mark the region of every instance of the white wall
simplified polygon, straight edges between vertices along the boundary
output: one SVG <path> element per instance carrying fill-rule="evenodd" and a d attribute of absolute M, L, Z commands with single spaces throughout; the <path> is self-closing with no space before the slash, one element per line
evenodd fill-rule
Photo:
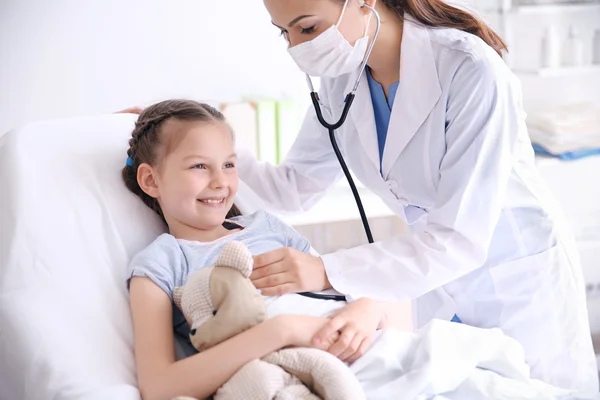
<path fill-rule="evenodd" d="M 285 50 L 286 46 L 277 29 L 271 25 L 269 16 L 260 0 L 0 0 L 0 133 L 30 120 L 62 116 L 94 114 L 113 111 L 133 105 L 144 105 L 167 98 L 185 97 L 214 102 L 236 100 L 245 95 L 309 97 L 303 76 L 297 69 Z"/>
<path fill-rule="evenodd" d="M 260 0 L 0 0 L 0 134 L 13 127 L 32 120 L 64 116 L 93 114 L 113 111 L 133 105 L 144 105 L 167 98 L 186 97 L 213 102 L 236 100 L 246 95 L 291 96 L 308 102 L 308 94 L 303 76 L 297 69 L 285 50 L 285 43 L 279 36 Z M 540 37 L 546 24 L 552 22 L 564 30 L 569 24 L 576 23 L 586 43 L 586 53 L 591 50 L 590 36 L 600 21 L 600 11 L 589 13 L 584 12 L 517 16 L 514 20 L 515 42 L 509 43 L 518 65 L 537 65 Z M 600 73 L 578 77 L 547 79 L 522 77 L 525 105 L 528 111 L 553 103 L 592 100 L 600 103 Z M 457 0 L 453 2 L 482 8 L 497 6 L 501 0 Z M 495 25 L 494 17 L 487 20 Z"/>

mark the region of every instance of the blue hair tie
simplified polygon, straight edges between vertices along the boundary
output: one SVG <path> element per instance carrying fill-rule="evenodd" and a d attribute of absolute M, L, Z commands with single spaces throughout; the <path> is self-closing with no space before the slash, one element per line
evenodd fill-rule
<path fill-rule="evenodd" d="M 126 165 L 129 166 L 134 166 L 134 160 L 130 157 L 129 156 L 126 160 Z"/>

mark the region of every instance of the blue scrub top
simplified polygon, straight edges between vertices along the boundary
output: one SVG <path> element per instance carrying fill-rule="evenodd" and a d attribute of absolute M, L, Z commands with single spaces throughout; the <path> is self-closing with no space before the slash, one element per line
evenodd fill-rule
<path fill-rule="evenodd" d="M 398 81 L 389 86 L 388 91 L 388 98 L 386 98 L 384 90 L 381 84 L 374 80 L 370 73 L 369 68 L 366 68 L 366 73 L 372 101 L 376 126 L 379 150 L 380 170 L 380 174 L 382 169 L 382 160 L 387 134 L 391 113 L 398 85 Z"/>

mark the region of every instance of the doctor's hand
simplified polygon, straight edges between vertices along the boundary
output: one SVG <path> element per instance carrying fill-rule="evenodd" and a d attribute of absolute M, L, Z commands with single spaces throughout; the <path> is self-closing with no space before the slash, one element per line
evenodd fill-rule
<path fill-rule="evenodd" d="M 379 328 L 385 324 L 385 312 L 380 303 L 368 298 L 360 298 L 334 313 L 330 317 L 330 322 L 317 333 L 313 340 L 314 346 L 331 337 L 334 332 L 339 332 L 340 335 L 336 342 L 326 350 L 346 363 L 353 362 L 365 353 L 371 344 L 373 335 Z"/>
<path fill-rule="evenodd" d="M 324 266 L 321 258 L 307 254 L 293 248 L 285 247 L 268 252 L 254 257 L 254 267 L 250 278 L 257 289 L 261 290 L 262 294 L 266 296 L 280 295 L 290 293 L 313 291 L 321 291 L 331 287 L 326 275 Z"/>

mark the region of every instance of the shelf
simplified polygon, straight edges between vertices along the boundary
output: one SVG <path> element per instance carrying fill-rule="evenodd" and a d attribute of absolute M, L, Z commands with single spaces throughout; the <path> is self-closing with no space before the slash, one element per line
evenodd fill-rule
<path fill-rule="evenodd" d="M 308 211 L 304 213 L 291 215 L 279 215 L 279 217 L 292 226 L 301 226 L 355 220 L 360 220 L 360 215 L 353 196 L 349 188 L 343 188 L 335 187 L 327 195 Z M 394 214 L 377 195 L 373 194 L 367 189 L 359 189 L 360 196 L 368 219 L 393 216 Z"/>
<path fill-rule="evenodd" d="M 597 10 L 600 11 L 600 2 L 589 2 L 585 3 L 569 3 L 547 4 L 540 4 L 536 5 L 534 4 L 514 5 L 510 12 L 520 14 L 556 13 L 557 12 L 576 12 Z"/>
<path fill-rule="evenodd" d="M 519 15 L 542 14 L 568 12 L 576 13 L 579 12 L 587 12 L 600 11 L 600 2 L 582 2 L 580 3 L 567 3 L 545 4 L 521 4 L 523 5 L 513 4 L 511 8 L 487 9 L 482 9 L 483 14 L 508 14 Z"/>
<path fill-rule="evenodd" d="M 533 70 L 525 70 L 517 68 L 513 68 L 513 72 L 518 75 L 526 76 L 549 77 L 561 77 L 577 75 L 591 74 L 595 73 L 600 74 L 600 65 L 585 65 L 587 66 L 575 67 L 544 68 Z"/>

